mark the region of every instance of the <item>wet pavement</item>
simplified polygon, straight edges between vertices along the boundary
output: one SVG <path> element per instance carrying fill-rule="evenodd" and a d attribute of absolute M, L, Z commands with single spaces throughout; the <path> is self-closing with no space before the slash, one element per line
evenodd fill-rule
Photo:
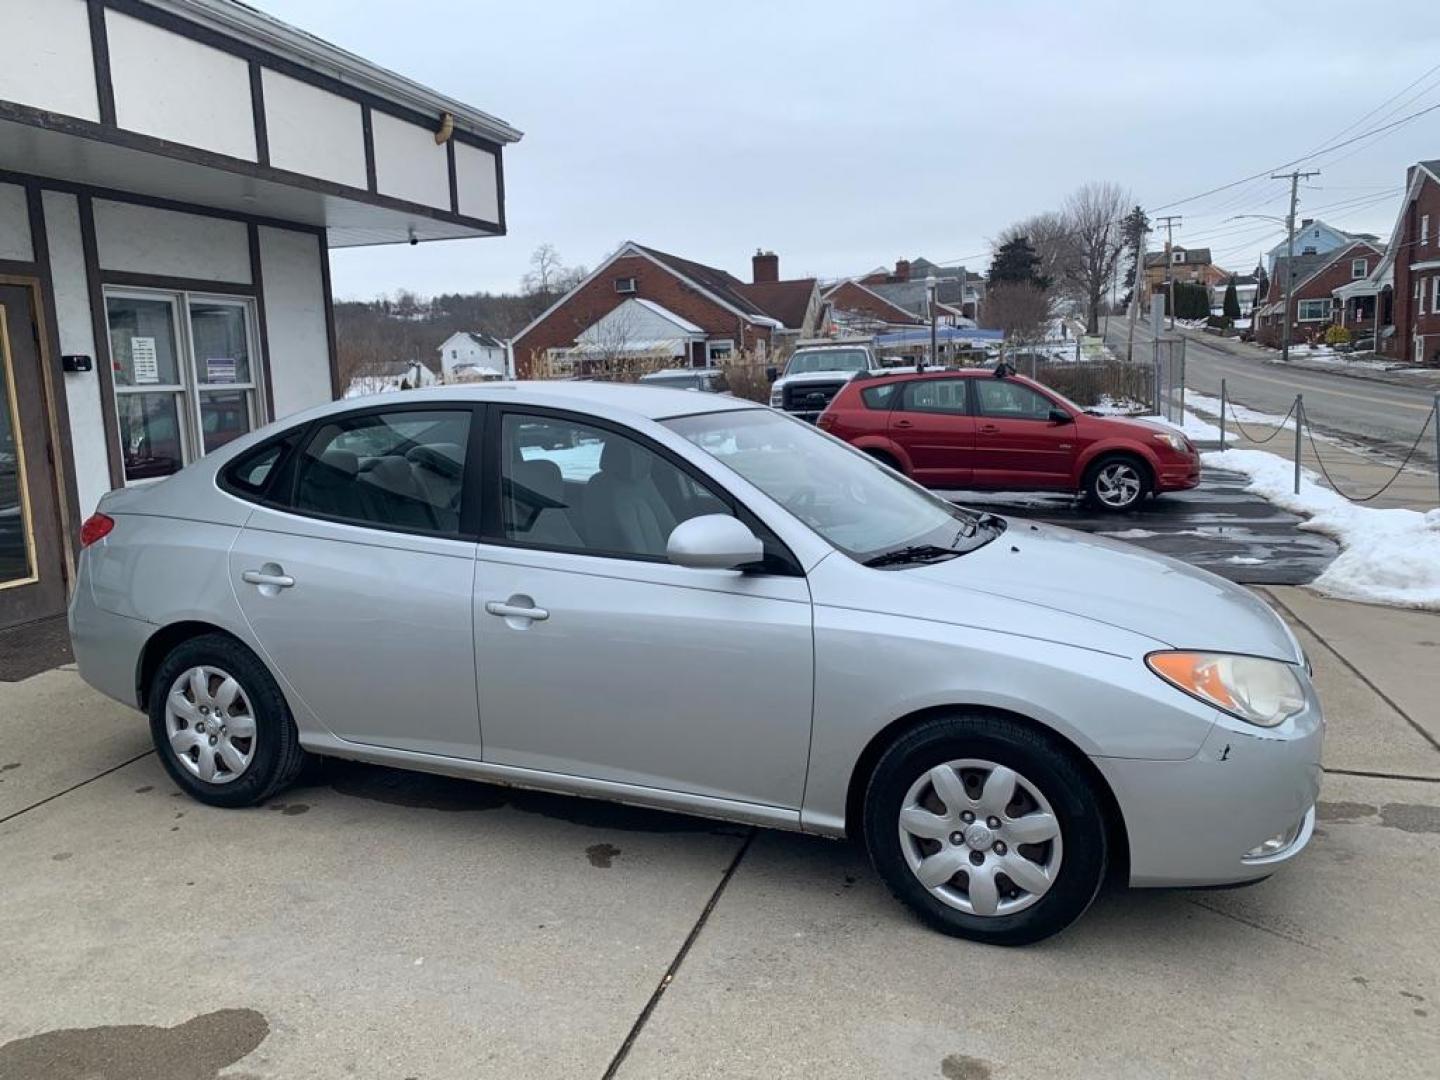
<path fill-rule="evenodd" d="M 1200 488 L 1146 500 L 1139 509 L 1123 514 L 1101 513 L 1068 496 L 1048 493 L 939 492 L 951 501 L 1012 517 L 1033 519 L 1119 539 L 1179 559 L 1243 584 L 1297 585 L 1313 581 L 1338 554 L 1338 546 L 1327 536 L 1298 528 L 1302 519 L 1244 490 L 1247 479 L 1244 475 L 1206 468 Z"/>

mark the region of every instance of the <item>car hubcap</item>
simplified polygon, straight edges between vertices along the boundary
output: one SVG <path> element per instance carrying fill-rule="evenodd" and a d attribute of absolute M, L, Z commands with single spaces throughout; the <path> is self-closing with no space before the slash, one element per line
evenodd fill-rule
<path fill-rule="evenodd" d="M 237 680 L 219 668 L 208 666 L 195 666 L 180 674 L 173 683 L 166 701 L 165 717 L 168 739 L 176 758 L 191 774 L 208 783 L 225 784 L 241 776 L 253 760 L 256 743 L 256 722 L 247 696 Z"/>
<path fill-rule="evenodd" d="M 1048 801 L 1034 784 L 1008 767 L 980 759 L 963 759 L 940 764 L 919 777 L 905 795 L 899 817 L 899 835 L 905 860 L 923 886 L 943 903 L 970 914 L 987 917 L 1014 914 L 1036 903 L 1050 888 L 1059 872 L 1063 852 L 1059 823 Z"/>
<path fill-rule="evenodd" d="M 1105 505 L 1113 507 L 1124 507 L 1135 501 L 1139 497 L 1142 487 L 1141 478 L 1134 467 L 1123 463 L 1114 463 L 1103 468 L 1098 474 L 1096 488 L 1098 497 Z"/>

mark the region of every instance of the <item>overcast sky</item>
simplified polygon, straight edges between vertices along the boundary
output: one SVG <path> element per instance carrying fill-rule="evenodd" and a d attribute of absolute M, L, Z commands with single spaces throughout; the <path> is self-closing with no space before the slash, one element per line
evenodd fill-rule
<path fill-rule="evenodd" d="M 749 257 L 760 245 L 780 253 L 782 277 L 846 275 L 915 255 L 985 268 L 990 238 L 1015 219 L 1059 205 L 1068 190 L 1091 178 L 1119 182 L 1150 210 L 1279 164 L 1440 101 L 1440 69 L 1365 120 L 1365 116 L 1440 62 L 1440 23 L 1433 0 L 1385 0 L 1385 4 L 1208 0 L 1197 4 L 916 0 L 795 2 L 791 0 L 493 3 L 458 0 L 257 0 L 266 10 L 351 51 L 504 119 L 526 133 L 505 155 L 508 237 L 334 252 L 334 289 L 340 298 L 364 298 L 405 288 L 422 292 L 515 290 L 536 245 L 552 242 L 566 263 L 591 266 L 629 238 L 749 277 Z M 1408 162 L 1440 156 L 1439 110 L 1386 134 L 1319 156 L 1323 174 L 1302 188 L 1301 211 L 1349 229 L 1388 234 Z M 1281 233 L 1269 221 L 1227 221 L 1240 213 L 1284 215 L 1285 184 L 1264 179 L 1165 211 L 1185 215 L 1175 242 L 1210 246 L 1221 265 L 1247 271 Z"/>

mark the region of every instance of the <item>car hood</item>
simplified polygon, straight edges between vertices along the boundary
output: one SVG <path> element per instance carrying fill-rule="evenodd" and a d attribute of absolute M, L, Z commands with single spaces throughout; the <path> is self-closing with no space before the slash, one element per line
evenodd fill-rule
<path fill-rule="evenodd" d="M 776 382 L 786 384 L 801 385 L 809 383 L 832 383 L 836 381 L 847 381 L 855 376 L 858 372 L 842 370 L 831 370 L 829 371 L 815 371 L 784 375 Z"/>
<path fill-rule="evenodd" d="M 1129 544 L 1062 528 L 1011 518 L 1007 530 L 993 542 L 955 559 L 899 570 L 917 583 L 923 580 L 944 590 L 962 589 L 1011 599 L 1138 634 L 1170 647 L 1241 653 L 1295 662 L 1304 661 L 1300 646 L 1284 622 L 1255 594 L 1216 575 Z"/>

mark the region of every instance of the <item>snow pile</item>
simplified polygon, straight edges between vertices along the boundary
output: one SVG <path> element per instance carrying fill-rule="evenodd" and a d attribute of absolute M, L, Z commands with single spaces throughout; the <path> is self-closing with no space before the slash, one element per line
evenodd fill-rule
<path fill-rule="evenodd" d="M 1218 442 L 1220 437 L 1219 428 L 1186 409 L 1183 423 L 1176 424 L 1158 415 L 1138 416 L 1136 419 L 1165 426 L 1180 431 L 1193 441 L 1207 442 Z"/>
<path fill-rule="evenodd" d="M 1282 427 L 1288 430 L 1294 430 L 1294 418 L 1283 419 L 1281 415 L 1255 410 L 1228 400 L 1225 404 L 1227 416 L 1247 425 L 1263 425 L 1271 427 Z M 1185 403 L 1208 415 L 1219 417 L 1221 406 L 1220 399 L 1186 389 Z M 1218 428 L 1214 437 L 1219 438 Z"/>
<path fill-rule="evenodd" d="M 1246 489 L 1307 518 L 1299 527 L 1333 536 L 1343 551 L 1310 588 L 1336 598 L 1440 611 L 1440 508 L 1424 512 L 1405 509 L 1377 509 L 1353 504 L 1332 490 L 1321 486 L 1315 473 L 1303 469 L 1299 495 L 1293 493 L 1293 463 L 1273 454 L 1256 450 L 1234 449 L 1203 453 L 1204 465 L 1245 474 L 1252 480 Z"/>

